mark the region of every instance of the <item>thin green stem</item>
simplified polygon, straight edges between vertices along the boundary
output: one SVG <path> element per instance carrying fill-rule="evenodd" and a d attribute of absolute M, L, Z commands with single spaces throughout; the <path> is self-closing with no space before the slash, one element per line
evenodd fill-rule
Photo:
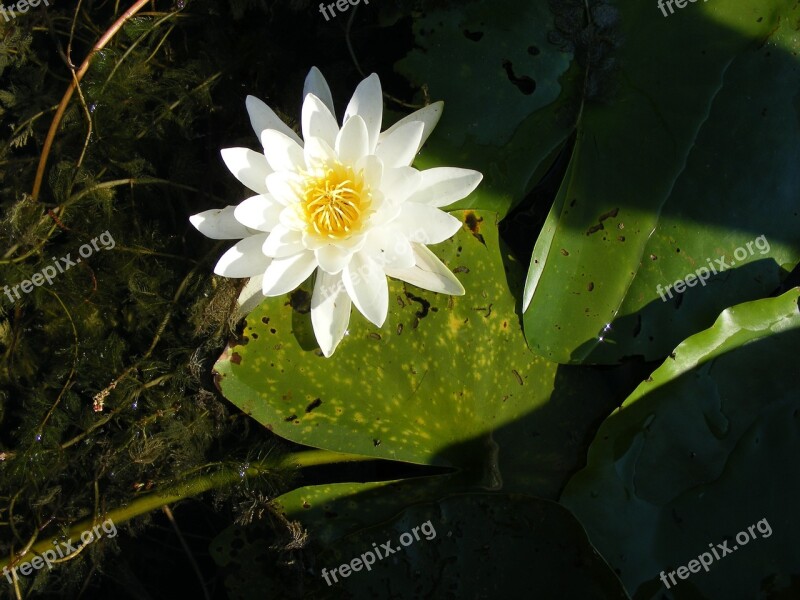
<path fill-rule="evenodd" d="M 68 540 L 79 540 L 81 534 L 110 519 L 115 526 L 164 506 L 216 489 L 232 485 L 247 477 L 258 477 L 281 469 L 292 468 L 303 468 L 331 464 L 375 460 L 368 456 L 338 453 L 324 450 L 312 450 L 287 455 L 277 458 L 251 463 L 245 468 L 239 469 L 226 468 L 212 473 L 201 475 L 163 490 L 156 491 L 134 499 L 125 506 L 72 525 L 66 535 Z M 29 561 L 46 550 L 52 549 L 57 542 L 65 539 L 65 536 L 54 536 L 30 545 L 26 552 L 13 556 L 0 559 L 0 569 Z"/>

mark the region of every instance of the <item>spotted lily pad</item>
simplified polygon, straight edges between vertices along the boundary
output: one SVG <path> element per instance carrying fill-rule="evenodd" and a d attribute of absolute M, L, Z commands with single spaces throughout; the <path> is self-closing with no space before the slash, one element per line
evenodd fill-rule
<path fill-rule="evenodd" d="M 288 297 L 268 299 L 249 315 L 242 341 L 229 347 L 216 366 L 220 389 L 231 402 L 281 437 L 313 447 L 385 459 L 454 468 L 469 474 L 471 482 L 491 488 L 517 489 L 554 498 L 581 459 L 583 434 L 594 419 L 608 411 L 608 394 L 596 373 L 570 370 L 531 354 L 524 340 L 516 305 L 521 279 L 520 265 L 500 250 L 495 214 L 466 211 L 458 214 L 465 226 L 454 238 L 433 248 L 462 281 L 467 295 L 460 297 L 439 295 L 391 281 L 389 313 L 385 326 L 378 330 L 354 311 L 347 335 L 331 359 L 322 357 L 310 334 L 307 293 L 301 290 Z"/>

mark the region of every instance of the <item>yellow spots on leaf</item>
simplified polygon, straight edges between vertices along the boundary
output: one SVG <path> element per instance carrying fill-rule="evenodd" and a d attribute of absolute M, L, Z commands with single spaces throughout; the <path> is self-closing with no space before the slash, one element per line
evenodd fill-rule
<path fill-rule="evenodd" d="M 314 348 L 298 342 L 293 333 L 297 318 L 310 320 L 310 315 L 297 313 L 284 298 L 270 298 L 248 317 L 248 344 L 234 348 L 243 355 L 242 365 L 227 366 L 222 384 L 225 395 L 239 406 L 246 406 L 260 423 L 274 427 L 276 434 L 309 446 L 421 464 L 429 463 L 444 450 L 458 444 L 482 443 L 477 436 L 519 418 L 548 399 L 556 370 L 545 359 L 531 355 L 521 330 L 497 242 L 496 223 L 482 222 L 482 213 L 470 212 L 470 223 L 451 241 L 433 250 L 451 268 L 462 265 L 470 270 L 458 275 L 468 289 L 464 298 L 439 297 L 431 293 L 415 291 L 432 303 L 428 315 L 418 318 L 419 305 L 407 301 L 403 282 L 389 280 L 392 301 L 386 325 L 378 331 L 353 308 L 348 334 L 332 360 L 321 357 Z M 356 231 L 371 208 L 364 188 L 359 188 L 358 173 L 331 170 L 304 190 L 304 218 L 315 236 L 336 238 Z M 316 397 L 324 402 L 309 413 L 305 410 Z M 524 394 L 513 368 L 517 369 L 528 391 Z M 377 331 L 383 338 L 380 344 L 368 335 Z M 292 414 L 298 417 L 290 422 L 284 420 Z"/>
<path fill-rule="evenodd" d="M 466 323 L 465 323 L 463 318 L 452 312 L 448 314 L 448 330 L 451 336 L 455 336 L 459 331 Z"/>

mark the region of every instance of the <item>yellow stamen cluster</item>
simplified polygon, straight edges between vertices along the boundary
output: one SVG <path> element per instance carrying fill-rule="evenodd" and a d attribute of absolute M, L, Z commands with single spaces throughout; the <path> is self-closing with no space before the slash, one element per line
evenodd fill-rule
<path fill-rule="evenodd" d="M 319 235 L 340 239 L 348 236 L 359 230 L 371 204 L 370 194 L 365 188 L 362 173 L 357 174 L 350 168 L 336 162 L 333 166 L 328 167 L 322 175 L 308 175 L 302 195 L 304 213 L 310 229 Z"/>

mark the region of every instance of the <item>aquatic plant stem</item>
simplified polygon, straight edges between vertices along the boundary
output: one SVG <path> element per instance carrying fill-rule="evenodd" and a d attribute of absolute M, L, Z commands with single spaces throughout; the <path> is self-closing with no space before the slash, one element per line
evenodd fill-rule
<path fill-rule="evenodd" d="M 81 80 L 88 70 L 95 53 L 103 48 L 116 34 L 120 30 L 124 23 L 144 7 L 151 0 L 137 0 L 103 35 L 96 43 L 83 62 L 78 70 L 74 72 L 74 76 L 61 101 L 55 114 L 46 138 L 40 158 L 34 182 L 31 196 L 33 201 L 37 200 L 41 187 L 47 162 L 57 130 L 62 120 L 70 100 Z"/>
<path fill-rule="evenodd" d="M 290 468 L 303 468 L 324 465 L 375 460 L 368 456 L 339 453 L 323 450 L 311 450 L 286 455 L 279 457 L 251 463 L 243 468 L 225 468 L 214 472 L 201 475 L 170 487 L 141 496 L 131 501 L 127 505 L 72 525 L 65 536 L 56 536 L 31 544 L 25 553 L 0 559 L 0 569 L 29 561 L 46 550 L 54 548 L 54 543 L 69 539 L 78 544 L 81 534 L 110 519 L 115 526 L 170 504 L 213 490 L 232 485 L 245 478 L 262 476 L 273 471 Z"/>

